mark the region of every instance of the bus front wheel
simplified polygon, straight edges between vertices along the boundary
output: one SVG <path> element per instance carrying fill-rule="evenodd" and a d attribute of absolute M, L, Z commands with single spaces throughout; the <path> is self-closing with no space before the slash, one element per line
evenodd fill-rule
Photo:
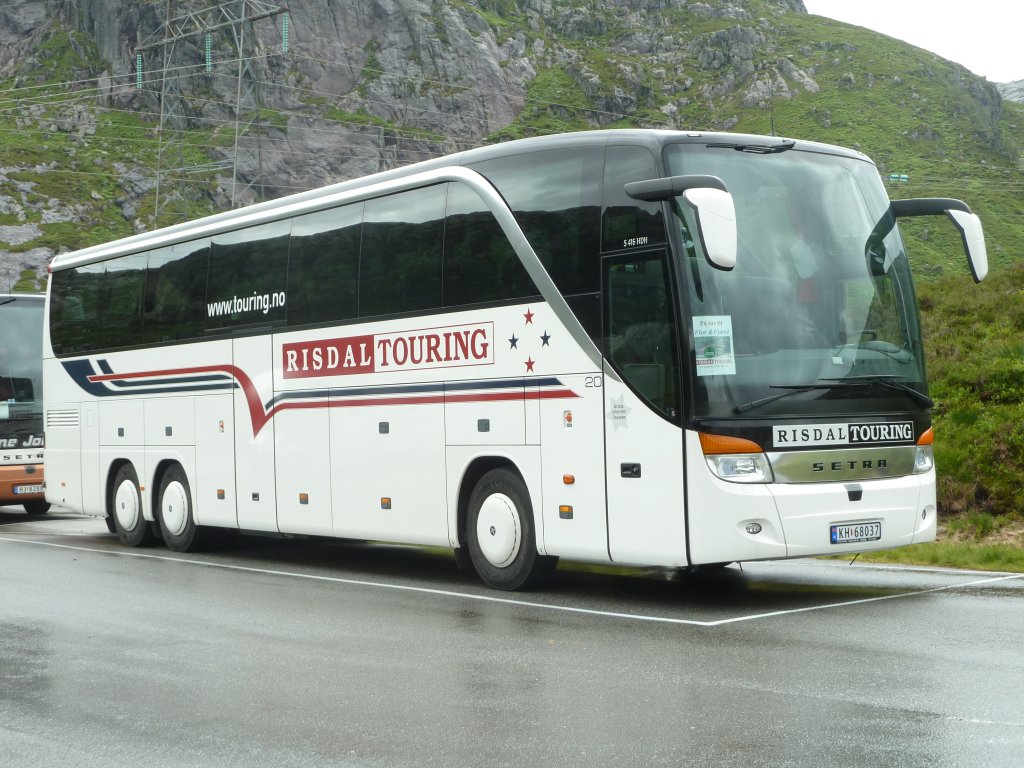
<path fill-rule="evenodd" d="M 484 582 L 494 588 L 504 590 L 524 589 L 538 584 L 553 571 L 557 564 L 557 558 L 540 555 L 537 551 L 532 506 L 527 488 L 518 475 L 506 468 L 489 470 L 477 483 L 470 498 L 467 525 L 468 548 L 474 567 Z"/>
<path fill-rule="evenodd" d="M 141 495 L 136 472 L 130 463 L 125 463 L 119 468 L 115 477 L 112 491 L 110 516 L 113 520 L 115 530 L 121 542 L 126 546 L 139 547 L 151 545 L 155 539 L 151 525 L 143 516 Z"/>
<path fill-rule="evenodd" d="M 173 551 L 186 552 L 198 549 L 200 544 L 200 531 L 194 519 L 189 483 L 183 469 L 178 465 L 174 465 L 165 472 L 161 480 L 159 492 L 159 514 L 157 515 L 165 544 Z"/>
<path fill-rule="evenodd" d="M 34 515 L 47 513 L 51 507 L 50 503 L 43 500 L 32 500 L 30 501 L 25 501 L 23 504 L 26 513 Z"/>

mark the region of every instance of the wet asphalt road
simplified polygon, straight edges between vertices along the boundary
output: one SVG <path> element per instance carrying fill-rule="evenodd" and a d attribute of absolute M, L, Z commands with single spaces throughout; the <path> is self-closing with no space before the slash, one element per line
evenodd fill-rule
<path fill-rule="evenodd" d="M 654 571 L 602 573 L 560 568 L 550 588 L 526 594 L 496 593 L 455 568 L 449 553 L 335 541 L 236 539 L 219 552 L 192 555 L 122 548 L 100 521 L 57 514 L 34 518 L 0 507 L 0 766 L 673 766 L 1019 766 L 1024 758 L 1024 576 L 881 567 L 814 561 L 736 566 L 703 578 Z"/>

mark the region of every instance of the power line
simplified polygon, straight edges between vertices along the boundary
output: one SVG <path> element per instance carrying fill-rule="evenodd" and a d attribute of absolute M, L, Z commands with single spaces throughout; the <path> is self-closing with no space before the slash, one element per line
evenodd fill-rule
<path fill-rule="evenodd" d="M 141 89 L 144 60 L 147 52 L 159 50 L 162 58 L 160 86 L 160 123 L 154 220 L 159 220 L 166 205 L 176 198 L 160 188 L 165 169 L 169 178 L 190 170 L 215 170 L 228 167 L 227 161 L 216 162 L 207 169 L 189 169 L 185 163 L 182 131 L 186 119 L 179 77 L 168 76 L 178 44 L 203 33 L 206 53 L 205 72 L 211 73 L 211 35 L 219 30 L 230 29 L 238 60 L 235 101 L 234 148 L 230 165 L 232 169 L 231 204 L 236 207 L 253 191 L 262 198 L 262 162 L 260 140 L 260 109 L 259 86 L 252 69 L 251 56 L 247 54 L 247 32 L 256 22 L 287 12 L 284 8 L 259 0 L 242 0 L 221 3 L 198 12 L 187 11 L 179 17 L 172 14 L 173 0 L 166 0 L 164 20 L 158 29 L 136 48 L 136 82 Z M 188 219 L 186 189 L 180 188 L 176 197 L 184 205 L 179 218 Z M 177 149 L 177 169 L 167 169 L 171 149 Z M 243 173 L 249 177 L 243 181 Z"/>

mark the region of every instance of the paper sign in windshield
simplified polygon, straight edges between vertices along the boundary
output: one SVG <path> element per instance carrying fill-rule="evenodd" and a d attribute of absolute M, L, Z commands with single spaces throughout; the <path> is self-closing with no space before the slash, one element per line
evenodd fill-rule
<path fill-rule="evenodd" d="M 693 329 L 697 371 L 698 376 L 719 375 L 732 375 L 736 374 L 731 316 L 695 316 Z"/>

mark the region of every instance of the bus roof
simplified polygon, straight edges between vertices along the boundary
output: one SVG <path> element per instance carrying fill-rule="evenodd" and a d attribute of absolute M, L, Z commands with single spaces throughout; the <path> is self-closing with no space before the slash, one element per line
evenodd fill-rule
<path fill-rule="evenodd" d="M 485 160 L 517 154 L 584 146 L 631 145 L 646 146 L 658 155 L 666 143 L 686 143 L 778 144 L 784 141 L 795 141 L 794 148 L 808 151 L 842 155 L 870 161 L 863 153 L 837 146 L 761 135 L 655 129 L 608 129 L 574 132 L 527 138 L 480 147 L 341 182 L 150 231 L 56 256 L 50 264 L 53 271 L 141 251 L 187 241 L 196 237 L 195 230 L 203 228 L 204 236 L 269 222 L 281 217 L 295 215 L 306 203 L 312 211 L 319 201 L 337 194 L 439 168 L 468 165 Z M 288 214 L 279 213 L 285 205 L 290 209 Z"/>

